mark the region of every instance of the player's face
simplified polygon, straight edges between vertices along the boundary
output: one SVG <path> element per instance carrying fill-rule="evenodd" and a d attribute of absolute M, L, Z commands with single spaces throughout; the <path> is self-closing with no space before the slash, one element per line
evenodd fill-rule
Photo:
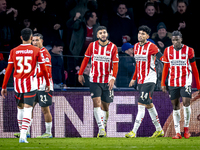
<path fill-rule="evenodd" d="M 38 47 L 38 48 L 42 48 L 42 44 L 43 40 L 39 38 L 41 37 L 38 36 L 34 36 L 32 39 L 32 45 Z"/>
<path fill-rule="evenodd" d="M 145 32 L 141 30 L 141 31 L 138 32 L 138 41 L 141 42 L 145 42 L 149 37 L 149 35 Z"/>
<path fill-rule="evenodd" d="M 99 30 L 97 33 L 97 38 L 103 42 L 104 42 L 108 39 L 108 35 L 107 30 L 103 29 L 104 30 Z"/>
<path fill-rule="evenodd" d="M 173 44 L 175 49 L 177 49 L 181 48 L 182 42 L 182 38 L 179 36 L 172 36 L 172 44 Z"/>

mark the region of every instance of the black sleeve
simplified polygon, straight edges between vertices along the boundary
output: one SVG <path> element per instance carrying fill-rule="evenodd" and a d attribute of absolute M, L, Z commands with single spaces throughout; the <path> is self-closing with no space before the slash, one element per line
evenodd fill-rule
<path fill-rule="evenodd" d="M 164 55 L 160 52 L 159 51 L 156 55 L 157 60 L 160 60 L 161 62 L 160 58 Z"/>
<path fill-rule="evenodd" d="M 195 57 L 191 58 L 193 59 L 189 59 L 190 63 L 195 62 Z"/>

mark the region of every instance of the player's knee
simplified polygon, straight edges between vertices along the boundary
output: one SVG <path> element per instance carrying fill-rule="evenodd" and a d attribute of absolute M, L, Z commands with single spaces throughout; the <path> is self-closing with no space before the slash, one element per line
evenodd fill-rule
<path fill-rule="evenodd" d="M 180 108 L 179 104 L 178 106 L 174 105 L 173 105 L 173 110 L 179 110 Z"/>
<path fill-rule="evenodd" d="M 96 107 L 101 107 L 101 100 L 98 96 L 97 98 L 93 98 L 93 106 Z"/>
<path fill-rule="evenodd" d="M 42 112 L 44 115 L 50 113 L 48 107 L 41 107 Z"/>

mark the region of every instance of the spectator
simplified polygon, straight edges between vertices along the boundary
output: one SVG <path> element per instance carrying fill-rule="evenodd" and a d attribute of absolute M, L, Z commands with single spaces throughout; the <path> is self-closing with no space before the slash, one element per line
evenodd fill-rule
<path fill-rule="evenodd" d="M 111 19 L 108 24 L 108 32 L 110 36 L 110 38 L 109 39 L 119 47 L 120 46 L 123 44 L 123 37 L 125 37 L 127 42 L 135 43 L 137 40 L 136 41 L 137 30 L 135 25 L 132 19 L 127 14 L 127 8 L 126 4 L 120 3 L 117 10 L 117 14 L 114 15 Z"/>
<path fill-rule="evenodd" d="M 70 79 L 69 81 L 69 85 L 74 86 L 76 85 L 77 81 L 75 77 L 76 70 L 75 68 L 80 65 L 83 59 L 83 57 L 78 57 L 80 56 L 84 56 L 84 54 L 90 42 L 92 42 L 96 40 L 95 34 L 94 32 L 99 25 L 99 24 L 97 21 L 97 16 L 95 12 L 91 11 L 87 11 L 84 16 L 84 19 L 80 19 L 81 15 L 78 11 L 75 16 L 75 17 L 70 18 L 67 22 L 67 26 L 72 29 L 73 29 L 72 35 L 69 48 L 70 51 L 70 55 L 72 55 L 75 57 L 68 58 L 68 74 Z"/>
<path fill-rule="evenodd" d="M 182 33 L 183 37 L 183 43 L 189 45 L 189 46 L 192 45 L 193 39 L 191 38 L 193 33 L 192 31 L 193 29 L 193 18 L 192 18 L 193 16 L 188 12 L 187 11 L 187 3 L 183 0 L 178 0 L 177 3 L 177 11 L 174 15 L 172 19 L 173 24 L 172 28 L 172 32 L 174 30 L 178 30 Z"/>
<path fill-rule="evenodd" d="M 5 73 L 5 70 L 8 64 L 4 59 L 3 55 L 4 54 L 0 53 L 0 85 L 2 88 L 2 85 Z"/>
<path fill-rule="evenodd" d="M 150 2 L 146 2 L 148 3 L 145 3 L 145 11 L 144 15 L 139 21 L 139 26 L 143 25 L 147 25 L 150 29 L 151 27 L 151 33 L 153 33 L 157 31 L 157 26 L 160 21 L 161 23 L 161 19 L 160 16 L 156 13 L 156 9 L 155 8 L 154 3 Z"/>
<path fill-rule="evenodd" d="M 60 21 L 61 23 L 61 21 L 53 11 L 52 13 L 52 10 L 49 6 L 48 8 L 47 0 L 34 0 L 35 3 L 34 4 L 32 8 L 32 11 L 34 8 L 35 12 L 35 16 L 33 22 L 37 30 L 37 32 L 41 33 L 44 37 L 44 46 L 51 45 L 52 45 L 53 41 L 56 41 L 61 39 L 60 37 L 59 30 L 61 27 Z M 37 6 L 37 10 L 35 10 L 35 6 Z"/>
<path fill-rule="evenodd" d="M 118 74 L 116 80 L 116 86 L 119 87 L 128 87 L 134 73 L 135 69 L 135 60 L 133 56 L 133 49 L 134 45 L 132 45 L 129 43 L 124 43 L 121 48 L 122 50 L 123 51 L 119 52 L 119 65 L 118 69 L 119 67 Z"/>
<path fill-rule="evenodd" d="M 6 0 L 0 0 L 0 34 L 0 50 L 2 51 L 9 52 L 4 54 L 4 59 L 7 61 L 10 50 L 17 44 L 15 36 L 16 31 L 17 23 L 18 10 L 15 9 L 11 7 L 12 8 L 7 9 L 7 4 Z M 18 38 L 19 40 L 19 37 Z"/>
<path fill-rule="evenodd" d="M 91 61 L 89 61 L 83 73 L 83 74 L 85 81 L 82 86 L 80 83 L 76 83 L 78 84 L 75 86 L 79 87 L 83 87 L 81 86 L 88 87 L 90 86 L 90 75 L 89 77 L 91 65 Z M 78 80 L 78 75 L 80 68 L 81 67 L 76 68 L 78 69 L 77 72 L 76 77 Z"/>
<path fill-rule="evenodd" d="M 63 50 L 63 46 L 64 46 L 62 42 L 63 41 L 55 41 L 53 45 L 53 48 L 48 52 L 51 54 L 52 70 L 52 77 L 54 85 L 54 88 L 59 88 L 66 87 L 65 79 L 64 70 L 63 58 L 62 58 L 61 54 Z"/>
<path fill-rule="evenodd" d="M 171 38 L 171 33 L 169 32 L 167 32 L 165 24 L 162 22 L 160 22 L 157 27 L 157 33 L 153 33 L 152 38 L 152 39 L 158 47 L 162 53 L 164 52 L 165 48 L 172 45 Z"/>

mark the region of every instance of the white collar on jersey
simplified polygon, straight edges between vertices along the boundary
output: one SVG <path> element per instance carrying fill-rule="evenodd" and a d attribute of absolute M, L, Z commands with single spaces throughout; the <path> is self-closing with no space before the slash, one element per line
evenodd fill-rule
<path fill-rule="evenodd" d="M 19 44 L 22 46 L 32 45 L 30 44 L 32 43 L 27 43 L 29 44 Z"/>

